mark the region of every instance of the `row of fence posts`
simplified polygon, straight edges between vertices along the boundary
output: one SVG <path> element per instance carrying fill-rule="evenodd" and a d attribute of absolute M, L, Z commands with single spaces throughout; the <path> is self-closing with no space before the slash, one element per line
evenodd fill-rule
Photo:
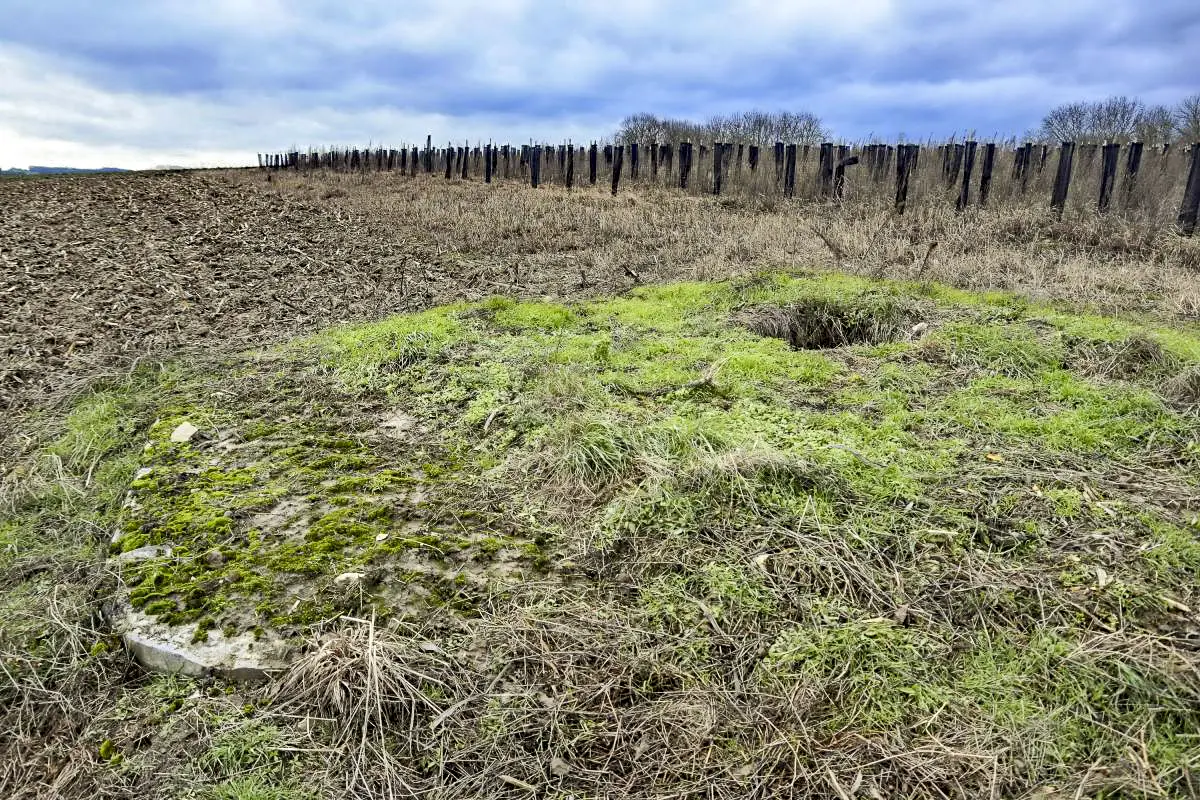
<path fill-rule="evenodd" d="M 585 150 L 574 145 L 501 145 L 432 147 L 432 137 L 427 137 L 425 148 L 357 149 L 259 154 L 259 168 L 300 170 L 399 171 L 406 174 L 433 173 L 436 159 L 443 160 L 444 177 L 468 179 L 482 161 L 485 184 L 501 175 L 506 181 L 518 173 L 535 189 L 542 183 L 544 159 L 556 159 L 558 175 L 569 190 L 575 184 L 575 161 Z M 861 164 L 865 179 L 880 184 L 894 168 L 895 191 L 893 205 L 896 214 L 903 214 L 908 204 L 910 183 L 920 158 L 921 146 L 869 144 L 852 156 L 849 145 L 819 144 L 815 185 L 821 199 L 843 200 L 847 168 Z M 588 184 L 598 183 L 600 154 L 610 172 L 612 195 L 618 194 L 628 152 L 628 180 L 638 180 L 644 152 L 649 155 L 651 177 L 657 181 L 661 168 L 670 174 L 678 164 L 678 186 L 686 191 L 697 160 L 694 143 L 603 146 L 593 142 L 587 149 Z M 987 206 L 997 157 L 995 143 L 983 143 L 981 159 L 976 140 L 938 146 L 943 181 L 948 189 L 957 191 L 955 206 L 961 212 L 970 205 L 975 166 L 979 162 L 978 205 Z M 1077 153 L 1090 165 L 1099 150 L 1101 163 L 1097 211 L 1109 212 L 1116 191 L 1121 144 L 1083 145 L 1064 141 L 1059 147 L 1050 200 L 1050 211 L 1061 218 L 1067 200 Z M 760 146 L 718 142 L 710 147 L 699 144 L 699 159 L 712 158 L 712 194 L 720 195 L 735 165 L 739 172 L 745 162 L 753 175 L 758 172 L 762 155 Z M 1200 143 L 1190 146 L 1190 164 L 1178 218 L 1179 232 L 1189 236 L 1195 232 L 1200 214 Z M 798 159 L 808 162 L 811 145 L 774 143 L 775 180 L 785 198 L 795 197 Z M 1026 194 L 1031 176 L 1043 172 L 1051 154 L 1050 146 L 1027 143 L 1014 151 L 1011 180 L 1021 194 Z M 1121 204 L 1129 206 L 1138 178 L 1145 146 L 1137 142 L 1128 144 L 1120 184 Z"/>

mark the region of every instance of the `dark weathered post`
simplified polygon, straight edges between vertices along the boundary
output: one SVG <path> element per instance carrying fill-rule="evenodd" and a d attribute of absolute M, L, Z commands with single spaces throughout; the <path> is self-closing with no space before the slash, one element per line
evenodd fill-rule
<path fill-rule="evenodd" d="M 1104 213 L 1109 210 L 1116 177 L 1120 146 L 1116 143 L 1108 143 L 1103 146 L 1102 155 L 1100 188 L 1097 208 L 1100 213 Z"/>
<path fill-rule="evenodd" d="M 820 193 L 822 197 L 827 197 L 832 190 L 834 168 L 833 161 L 833 144 L 829 142 L 825 142 L 820 145 L 818 180 Z"/>
<path fill-rule="evenodd" d="M 839 145 L 837 149 L 837 162 L 834 170 L 833 183 L 833 189 L 834 199 L 838 201 L 842 200 L 844 195 L 845 177 L 845 167 L 852 163 L 856 163 L 857 157 L 852 161 L 847 158 L 849 147 L 845 145 Z"/>
<path fill-rule="evenodd" d="M 760 151 L 759 147 L 755 145 L 749 145 L 748 162 L 751 173 L 755 173 L 759 162 Z"/>
<path fill-rule="evenodd" d="M 1131 142 L 1128 147 L 1126 166 L 1122 190 L 1123 200 L 1122 206 L 1127 207 L 1132 203 L 1143 152 L 1143 144 L 1139 142 Z"/>
<path fill-rule="evenodd" d="M 994 164 L 996 147 L 995 143 L 986 143 L 981 170 L 980 187 L 980 206 L 986 206 L 990 193 Z"/>
<path fill-rule="evenodd" d="M 781 141 L 777 141 L 774 145 L 775 176 L 777 184 L 782 181 L 784 167 L 785 153 L 785 144 Z"/>
<path fill-rule="evenodd" d="M 460 177 L 465 180 L 469 177 L 470 151 L 469 145 L 460 149 L 461 159 L 461 172 Z"/>
<path fill-rule="evenodd" d="M 906 209 L 910 177 L 916 162 L 919 145 L 904 144 L 898 147 L 896 153 L 896 185 L 895 208 L 897 214 L 903 214 Z"/>
<path fill-rule="evenodd" d="M 447 180 L 451 179 L 454 166 L 454 150 L 452 146 L 444 149 L 444 176 Z"/>
<path fill-rule="evenodd" d="M 658 174 L 659 154 L 659 149 L 656 142 L 651 142 L 648 149 L 650 154 L 651 164 L 651 175 L 652 179 L 657 179 Z"/>
<path fill-rule="evenodd" d="M 623 163 L 624 150 L 624 146 L 620 146 L 615 149 L 611 186 L 611 192 L 613 196 L 617 195 Z"/>
<path fill-rule="evenodd" d="M 531 187 L 537 189 L 540 182 L 540 174 L 541 162 L 543 150 L 542 146 L 536 146 L 531 148 L 530 159 L 530 173 Z"/>
<path fill-rule="evenodd" d="M 639 146 L 637 142 L 634 142 L 629 145 L 630 151 L 630 180 L 637 180 L 639 175 Z"/>
<path fill-rule="evenodd" d="M 567 156 L 567 146 L 563 145 L 559 145 L 558 152 L 558 166 L 560 175 L 565 175 L 566 162 Z"/>
<path fill-rule="evenodd" d="M 597 181 L 598 151 L 598 146 L 594 141 L 589 149 L 589 183 L 594 186 Z"/>
<path fill-rule="evenodd" d="M 1037 170 L 1038 174 L 1042 174 L 1049 155 L 1049 145 L 1043 144 L 1040 151 L 1040 157 L 1038 161 L 1038 166 Z"/>
<path fill-rule="evenodd" d="M 796 169 L 797 147 L 795 144 L 788 144 L 785 149 L 784 184 L 784 196 L 790 198 L 794 197 L 795 191 Z"/>
<path fill-rule="evenodd" d="M 679 160 L 680 188 L 684 190 L 688 189 L 688 182 L 691 166 L 693 145 L 689 142 L 682 142 L 679 146 Z"/>
<path fill-rule="evenodd" d="M 713 195 L 720 195 L 722 186 L 723 170 L 723 160 L 724 147 L 722 143 L 716 142 L 713 147 Z"/>
<path fill-rule="evenodd" d="M 1031 168 L 1034 157 L 1033 143 L 1026 143 L 1023 148 L 1022 165 L 1022 169 L 1020 179 L 1020 189 L 1023 196 L 1027 191 Z"/>
<path fill-rule="evenodd" d="M 1191 157 L 1188 177 L 1178 219 L 1180 233 L 1185 236 L 1191 236 L 1195 232 L 1200 211 L 1200 142 L 1196 142 L 1191 145 L 1190 151 Z"/>
<path fill-rule="evenodd" d="M 949 167 L 947 175 L 947 186 L 952 187 L 958 182 L 958 178 L 962 165 L 966 147 L 962 144 L 956 144 L 949 147 L 947 151 L 950 157 L 949 162 Z"/>
<path fill-rule="evenodd" d="M 1061 146 L 1057 169 L 1051 197 L 1051 207 L 1057 217 L 1061 217 L 1064 210 L 1070 183 L 1075 146 L 1074 142 L 1063 142 Z"/>
<path fill-rule="evenodd" d="M 492 146 L 490 143 L 484 146 L 484 176 L 485 184 L 490 184 L 492 181 L 493 166 L 492 155 Z"/>
<path fill-rule="evenodd" d="M 614 150 L 613 145 L 606 145 L 604 149 L 604 157 L 605 165 L 611 167 L 614 159 Z"/>
<path fill-rule="evenodd" d="M 962 178 L 960 193 L 956 206 L 958 211 L 963 211 L 969 203 L 969 193 L 971 176 L 973 171 L 977 146 L 977 141 L 968 141 L 961 145 L 964 149 L 963 153 Z"/>
<path fill-rule="evenodd" d="M 568 190 L 573 189 L 574 175 L 574 170 L 576 158 L 576 153 L 573 144 L 569 143 L 566 148 L 566 162 L 565 183 Z"/>

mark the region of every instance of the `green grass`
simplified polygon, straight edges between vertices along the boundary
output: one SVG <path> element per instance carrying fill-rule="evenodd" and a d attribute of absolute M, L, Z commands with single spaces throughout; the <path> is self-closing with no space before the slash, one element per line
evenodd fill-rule
<path fill-rule="evenodd" d="M 115 549 L 170 544 L 174 555 L 125 570 L 135 605 L 170 622 L 233 632 L 271 628 L 295 635 L 343 614 L 419 631 L 443 651 L 491 653 L 453 671 L 491 683 L 505 670 L 504 696 L 455 694 L 450 676 L 412 681 L 450 713 L 443 728 L 420 722 L 429 752 L 501 752 L 511 741 L 580 766 L 562 791 L 588 795 L 581 777 L 633 756 L 643 737 L 664 752 L 689 752 L 715 776 L 774 762 L 782 774 L 813 765 L 888 796 L 899 791 L 886 765 L 903 758 L 917 797 L 958 785 L 967 796 L 1017 796 L 1088 781 L 1093 796 L 1188 796 L 1200 733 L 1196 655 L 1180 644 L 1200 603 L 1200 526 L 1194 513 L 1200 421 L 1161 387 L 1200 360 L 1197 332 L 1072 314 L 999 296 L 838 276 L 760 275 L 740 282 L 641 287 L 623 297 L 564 305 L 497 298 L 316 334 L 221 376 L 199 375 L 110 387 L 81 401 L 40 457 L 66 465 L 67 481 L 49 481 L 0 526 L 6 570 L 61 517 L 123 533 Z M 280 719 L 234 730 L 199 757 L 214 797 L 296 797 L 296 786 L 278 769 Z M 690 785 L 685 762 L 665 757 L 662 788 Z M 520 703 L 559 694 L 571 713 L 527 713 Z M 732 696 L 753 719 L 772 719 L 770 737 L 717 705 Z M 188 445 L 166 441 L 182 419 L 198 422 L 205 435 Z M 853 342 L 825 349 L 792 349 L 788 339 L 814 345 L 833 328 Z M 714 722 L 648 723 L 685 707 Z M 10 587 L 6 599 L 19 606 L 44 585 Z M 411 421 L 399 434 L 380 425 L 396 411 Z M 344 572 L 364 576 L 352 589 L 333 580 Z M 684 744 L 653 738 L 703 730 Z M 779 740 L 799 760 L 776 763 Z M 210 404 L 216 386 L 229 400 Z"/>

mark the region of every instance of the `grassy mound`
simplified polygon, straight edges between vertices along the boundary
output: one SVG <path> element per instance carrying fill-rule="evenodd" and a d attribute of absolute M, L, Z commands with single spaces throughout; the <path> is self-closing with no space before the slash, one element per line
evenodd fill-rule
<path fill-rule="evenodd" d="M 616 299 L 570 305 L 492 299 L 330 332 L 236 362 L 220 377 L 176 371 L 140 375 L 83 399 L 35 466 L 0 530 L 10 620 L 49 576 L 16 575 L 49 547 L 65 521 L 94 528 L 112 554 L 153 546 L 171 550 L 120 568 L 134 606 L 204 638 L 213 630 L 292 635 L 304 654 L 243 721 L 210 726 L 205 754 L 178 774 L 216 796 L 306 797 L 302 773 L 363 793 L 401 787 L 460 795 L 649 796 L 1010 796 L 1024 793 L 1193 795 L 1200 766 L 1200 444 L 1194 390 L 1200 334 L 1031 306 L 1012 298 L 830 276 L 761 276 L 739 282 L 646 287 Z M 0 639 L 51 651 L 63 641 L 26 618 Z M 20 681 L 38 674 L 38 656 L 18 658 L 5 646 L 6 669 Z M 190 442 L 170 441 L 183 421 L 201 429 Z M 134 761 L 137 742 L 103 739 Z"/>

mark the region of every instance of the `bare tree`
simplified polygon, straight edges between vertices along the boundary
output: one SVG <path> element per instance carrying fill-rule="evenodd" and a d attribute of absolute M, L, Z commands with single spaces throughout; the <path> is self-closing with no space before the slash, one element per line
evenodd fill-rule
<path fill-rule="evenodd" d="M 1173 114 L 1174 127 L 1177 138 L 1181 141 L 1189 144 L 1200 142 L 1200 92 L 1184 98 L 1175 108 Z"/>
<path fill-rule="evenodd" d="M 1172 109 L 1162 104 L 1145 108 L 1135 125 L 1134 140 L 1149 144 L 1162 144 L 1170 142 L 1175 138 L 1175 126 Z"/>
<path fill-rule="evenodd" d="M 665 122 L 653 114 L 644 112 L 630 115 L 625 118 L 618 129 L 616 136 L 617 141 L 624 143 L 658 141 L 663 140 L 665 135 Z"/>
<path fill-rule="evenodd" d="M 712 116 L 701 124 L 679 119 L 661 118 L 649 113 L 633 114 L 623 121 L 615 137 L 620 141 L 724 141 L 768 145 L 776 141 L 804 144 L 815 144 L 829 137 L 829 133 L 818 116 L 809 112 L 770 111 L 754 110 L 732 114 Z"/>
<path fill-rule="evenodd" d="M 1042 140 L 1085 142 L 1128 141 L 1146 133 L 1160 137 L 1162 128 L 1161 106 L 1149 110 L 1139 99 L 1122 96 L 1114 96 L 1101 101 L 1068 103 L 1057 107 L 1046 114 L 1035 135 Z"/>

